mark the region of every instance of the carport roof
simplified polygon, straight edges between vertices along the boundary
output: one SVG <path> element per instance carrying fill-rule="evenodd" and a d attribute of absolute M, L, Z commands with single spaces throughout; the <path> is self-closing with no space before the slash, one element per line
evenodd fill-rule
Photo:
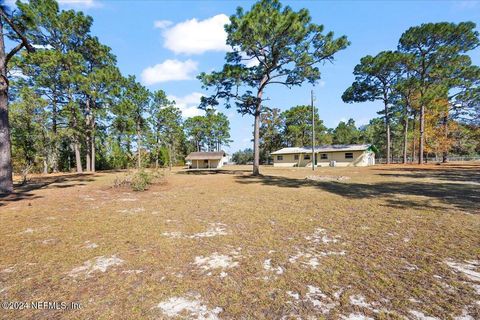
<path fill-rule="evenodd" d="M 222 158 L 225 156 L 225 152 L 223 151 L 219 151 L 221 152 L 193 152 L 188 155 L 185 159 L 188 160 L 217 160 Z"/>

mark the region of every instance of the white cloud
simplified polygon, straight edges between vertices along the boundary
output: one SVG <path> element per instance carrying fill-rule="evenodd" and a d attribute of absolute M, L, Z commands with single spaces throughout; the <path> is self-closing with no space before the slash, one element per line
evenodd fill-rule
<path fill-rule="evenodd" d="M 39 49 L 50 50 L 54 48 L 49 44 L 46 45 L 36 44 L 31 45 L 36 49 Z"/>
<path fill-rule="evenodd" d="M 182 117 L 187 118 L 204 114 L 204 111 L 197 108 L 200 103 L 201 97 L 205 95 L 199 92 L 194 92 L 182 97 L 178 97 L 173 95 L 169 95 L 168 98 L 169 100 L 173 100 L 176 102 L 176 106 L 182 111 Z"/>
<path fill-rule="evenodd" d="M 89 8 L 93 7 L 97 7 L 101 6 L 99 2 L 95 0 L 58 0 L 58 3 L 61 5 L 69 6 L 74 7 L 85 7 Z"/>
<path fill-rule="evenodd" d="M 480 2 L 480 1 L 468 0 L 464 0 L 466 1 L 459 1 L 454 3 L 457 9 L 462 9 L 460 10 L 468 9 L 472 9 L 478 6 Z"/>
<path fill-rule="evenodd" d="M 155 28 L 164 29 L 172 25 L 173 23 L 172 21 L 166 20 L 157 20 L 155 21 L 154 22 L 154 26 Z"/>
<path fill-rule="evenodd" d="M 194 18 L 177 24 L 170 28 L 165 29 L 163 33 L 164 40 L 164 46 L 176 53 L 195 54 L 201 54 L 207 51 L 226 51 L 230 48 L 226 44 L 227 35 L 224 29 L 224 25 L 230 22 L 227 15 L 223 14 L 219 14 L 210 18 L 200 21 Z"/>
<path fill-rule="evenodd" d="M 195 61 L 189 59 L 185 61 L 167 59 L 164 62 L 148 67 L 142 71 L 141 77 L 143 82 L 147 85 L 151 85 L 157 83 L 176 80 L 188 80 L 193 78 L 192 73 L 196 72 L 198 63 Z"/>

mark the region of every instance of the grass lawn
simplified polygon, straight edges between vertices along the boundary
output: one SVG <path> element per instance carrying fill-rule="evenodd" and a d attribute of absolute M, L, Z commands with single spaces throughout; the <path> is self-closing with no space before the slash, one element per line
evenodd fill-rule
<path fill-rule="evenodd" d="M 167 174 L 166 182 L 153 185 L 145 193 L 111 187 L 121 171 L 79 175 L 72 174 L 38 177 L 17 193 L 0 199 L 0 296 L 2 301 L 19 301 L 78 302 L 82 306 L 77 310 L 0 310 L 0 319 L 308 319 L 480 319 L 480 163 L 434 166 L 377 166 L 365 168 L 319 168 L 314 173 L 308 168 L 262 168 L 262 177 L 251 177 L 249 167 L 232 166 L 218 172 L 187 172 L 178 168 Z M 313 180 L 305 178 L 312 175 L 320 176 Z"/>

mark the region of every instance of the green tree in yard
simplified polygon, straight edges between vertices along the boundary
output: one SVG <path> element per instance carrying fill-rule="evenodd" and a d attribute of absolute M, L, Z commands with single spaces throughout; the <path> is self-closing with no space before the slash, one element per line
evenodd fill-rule
<path fill-rule="evenodd" d="M 227 43 L 233 50 L 226 54 L 226 63 L 221 71 L 208 74 L 203 73 L 199 76 L 205 88 L 212 88 L 216 91 L 211 97 L 203 97 L 201 107 L 206 108 L 210 105 L 215 106 L 219 104 L 219 99 L 224 99 L 227 108 L 231 106 L 231 102 L 235 102 L 238 113 L 254 115 L 254 151 L 253 174 L 258 176 L 259 172 L 260 148 L 259 150 L 262 103 L 265 90 L 272 84 L 280 84 L 289 88 L 300 85 L 307 81 L 312 84 L 320 79 L 320 72 L 317 66 L 320 62 L 333 61 L 334 54 L 348 46 L 348 42 L 345 36 L 334 38 L 333 32 L 323 33 L 323 26 L 312 23 L 310 15 L 307 9 L 302 9 L 296 12 L 287 6 L 283 8 L 279 0 L 262 0 L 253 5 L 250 11 L 245 12 L 242 8 L 238 8 L 236 14 L 230 17 L 230 23 L 224 27 L 227 33 Z M 247 67 L 246 62 L 254 62 L 256 66 Z"/>
<path fill-rule="evenodd" d="M 390 105 L 393 101 L 396 94 L 394 90 L 395 85 L 402 71 L 401 64 L 403 57 L 398 52 L 384 51 L 374 57 L 369 55 L 362 58 L 354 70 L 355 82 L 343 93 L 342 98 L 344 102 L 359 102 L 379 100 L 383 102 L 383 114 L 385 123 L 387 164 L 390 164 L 391 154 L 391 114 Z"/>
<path fill-rule="evenodd" d="M 174 102 L 168 100 L 164 91 L 160 90 L 153 93 L 153 101 L 150 106 L 149 110 L 150 122 L 152 126 L 153 142 L 153 146 L 151 150 L 155 159 L 155 165 L 157 168 L 161 159 L 163 164 L 167 164 L 171 167 L 172 163 L 176 163 L 180 149 L 183 143 L 183 134 L 181 110 L 177 107 L 176 107 Z M 162 153 L 165 153 L 165 149 L 168 153 L 168 159 L 162 159 Z"/>
<path fill-rule="evenodd" d="M 282 132 L 283 128 L 283 120 L 281 110 L 277 108 L 264 108 L 264 109 L 261 115 L 260 138 L 260 142 L 261 158 L 262 162 L 268 162 L 271 153 L 281 148 L 284 144 Z"/>
<path fill-rule="evenodd" d="M 187 138 L 190 142 L 190 147 L 189 145 L 188 151 L 202 151 L 204 148 L 205 143 L 206 145 L 207 129 L 206 118 L 203 116 L 195 116 L 185 120 L 184 125 L 185 133 Z"/>
<path fill-rule="evenodd" d="M 384 119 L 380 118 L 374 118 L 370 120 L 368 124 L 360 127 L 359 132 L 360 137 L 360 141 L 364 143 L 368 143 L 374 145 L 378 150 L 378 154 L 377 151 L 375 156 L 385 158 L 386 156 L 386 134 L 385 130 Z"/>
<path fill-rule="evenodd" d="M 96 146 L 95 139 L 97 123 L 98 119 L 107 116 L 106 107 L 111 101 L 110 97 L 118 88 L 117 84 L 121 78 L 120 71 L 115 67 L 116 59 L 111 52 L 110 48 L 100 43 L 96 37 L 88 37 L 79 49 L 84 59 L 85 66 L 80 90 L 82 91 L 85 106 L 84 110 L 85 116 L 85 127 L 86 171 L 95 171 Z"/>
<path fill-rule="evenodd" d="M 338 125 L 333 132 L 333 144 L 355 144 L 360 142 L 359 132 L 357 128 L 353 119 L 350 119 L 346 122 L 341 121 Z"/>
<path fill-rule="evenodd" d="M 220 151 L 223 145 L 228 146 L 229 142 L 231 142 L 230 137 L 230 123 L 226 115 L 212 108 L 206 110 L 205 120 L 207 136 L 206 135 L 207 151 Z"/>
<path fill-rule="evenodd" d="M 150 93 L 147 89 L 137 82 L 134 76 L 129 76 L 125 80 L 124 78 L 125 88 L 120 101 L 121 108 L 126 111 L 129 118 L 127 123 L 132 126 L 129 131 L 134 133 L 137 152 L 137 167 L 139 170 L 142 166 L 142 149 L 146 134 L 145 132 L 148 128 L 145 116 L 149 102 Z"/>
<path fill-rule="evenodd" d="M 26 14 L 23 10 L 18 10 L 14 13 L 10 12 L 9 8 L 2 3 L 0 6 L 0 193 L 9 193 L 13 192 L 12 162 L 11 159 L 11 145 L 10 128 L 8 110 L 8 103 L 9 99 L 8 92 L 9 88 L 8 71 L 8 65 L 10 61 L 18 52 L 24 48 L 29 52 L 33 52 L 34 48 L 28 39 L 28 32 L 36 27 L 35 26 L 30 15 Z M 5 45 L 5 38 L 7 38 L 15 43 L 14 47 L 10 50 L 6 52 Z"/>
<path fill-rule="evenodd" d="M 251 148 L 247 148 L 247 149 L 236 151 L 238 152 L 233 153 L 232 157 L 232 161 L 236 164 L 247 164 L 253 161 L 253 151 Z"/>
<path fill-rule="evenodd" d="M 13 145 L 14 165 L 18 166 L 25 175 L 28 171 L 36 166 L 43 165 L 43 172 L 46 173 L 48 169 L 46 153 L 50 137 L 48 129 L 45 127 L 47 115 L 45 108 L 47 102 L 31 89 L 25 86 L 21 88 L 19 93 L 20 99 L 11 104 L 10 109 L 10 120 L 12 128 L 11 132 Z"/>
<path fill-rule="evenodd" d="M 462 22 L 457 24 L 453 23 L 442 22 L 440 23 L 428 23 L 418 26 L 410 28 L 402 34 L 398 47 L 399 51 L 409 55 L 412 62 L 410 69 L 413 78 L 419 91 L 419 102 L 420 106 L 419 111 L 419 148 L 418 152 L 419 158 L 419 164 L 423 164 L 425 136 L 425 118 L 426 110 L 433 102 L 438 97 L 433 92 L 440 86 L 446 86 L 447 90 L 451 90 L 460 84 L 452 82 L 458 69 L 465 61 L 465 57 L 463 54 L 477 47 L 480 43 L 479 34 L 475 29 L 476 25 L 472 22 Z"/>
<path fill-rule="evenodd" d="M 312 110 L 311 106 L 302 105 L 304 106 L 295 106 L 283 112 L 282 116 L 284 123 L 283 135 L 287 146 L 293 146 L 297 147 L 304 146 L 312 146 Z M 320 120 L 317 109 L 315 107 L 314 119 L 315 117 L 315 144 L 322 144 L 326 141 L 325 137 L 327 128 L 324 125 L 322 120 Z"/>

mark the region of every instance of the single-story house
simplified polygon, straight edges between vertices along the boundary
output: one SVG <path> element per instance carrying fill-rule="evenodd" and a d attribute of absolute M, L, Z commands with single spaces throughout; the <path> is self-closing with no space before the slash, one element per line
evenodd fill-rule
<path fill-rule="evenodd" d="M 349 145 L 331 145 L 317 146 L 314 148 L 315 162 L 316 167 L 327 166 L 369 166 L 375 164 L 375 155 L 373 146 L 366 144 L 353 144 Z M 275 167 L 301 167 L 312 166 L 312 147 L 287 147 L 271 153 Z"/>
<path fill-rule="evenodd" d="M 220 168 L 224 165 L 226 155 L 224 151 L 220 151 L 218 152 L 191 152 L 185 159 L 190 168 L 195 169 L 202 169 L 211 168 L 215 169 Z"/>

